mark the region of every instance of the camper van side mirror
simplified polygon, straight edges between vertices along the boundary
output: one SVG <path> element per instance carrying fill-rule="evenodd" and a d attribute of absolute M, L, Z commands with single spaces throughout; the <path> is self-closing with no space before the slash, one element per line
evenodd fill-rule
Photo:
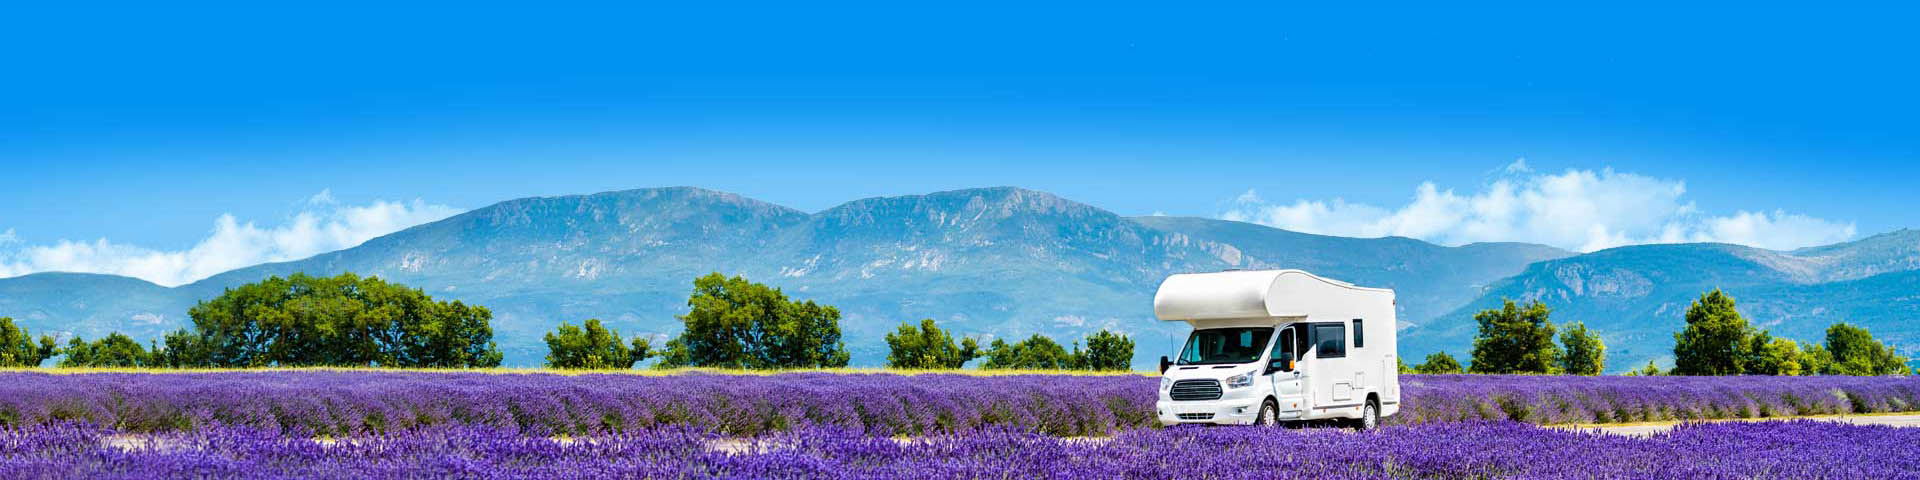
<path fill-rule="evenodd" d="M 1293 363 L 1291 359 L 1274 359 L 1269 362 L 1266 373 L 1270 374 L 1276 372 L 1287 372 L 1293 370 Z"/>
<path fill-rule="evenodd" d="M 1168 357 L 1162 356 L 1159 361 L 1159 369 L 1160 373 L 1163 373 L 1169 369 L 1172 363 Z"/>

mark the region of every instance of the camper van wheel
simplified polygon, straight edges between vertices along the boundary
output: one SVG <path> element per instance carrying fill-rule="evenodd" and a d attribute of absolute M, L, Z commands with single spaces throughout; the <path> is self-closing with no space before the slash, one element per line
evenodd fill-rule
<path fill-rule="evenodd" d="M 1277 404 L 1274 400 L 1268 399 L 1263 403 L 1256 419 L 1256 425 L 1266 427 L 1273 427 L 1278 425 L 1277 416 Z"/>
<path fill-rule="evenodd" d="M 1363 408 L 1362 416 L 1356 424 L 1357 429 L 1361 431 L 1368 431 L 1373 430 L 1378 427 L 1379 417 L 1379 409 L 1377 401 L 1370 399 L 1366 402 Z"/>

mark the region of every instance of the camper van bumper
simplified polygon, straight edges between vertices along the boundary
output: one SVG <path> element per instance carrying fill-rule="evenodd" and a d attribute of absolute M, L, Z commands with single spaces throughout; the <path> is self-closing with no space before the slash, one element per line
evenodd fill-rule
<path fill-rule="evenodd" d="M 1175 402 L 1163 400 L 1156 403 L 1156 411 L 1162 425 L 1188 424 L 1229 424 L 1246 425 L 1254 423 L 1258 414 L 1262 397 L 1226 398 L 1213 401 L 1183 401 Z"/>

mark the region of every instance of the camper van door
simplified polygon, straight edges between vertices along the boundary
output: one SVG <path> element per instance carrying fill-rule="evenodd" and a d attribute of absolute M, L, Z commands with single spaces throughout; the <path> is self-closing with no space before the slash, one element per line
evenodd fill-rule
<path fill-rule="evenodd" d="M 1352 370 L 1347 353 L 1347 329 L 1344 323 L 1338 322 L 1310 323 L 1313 357 L 1309 373 L 1310 381 L 1313 385 L 1314 414 L 1328 413 L 1328 409 L 1338 408 L 1355 403 Z"/>
<path fill-rule="evenodd" d="M 1299 323 L 1280 328 L 1269 356 L 1270 365 L 1279 365 L 1272 372 L 1270 378 L 1275 396 L 1284 410 L 1296 410 L 1307 409 L 1311 407 L 1310 385 L 1306 382 L 1305 365 L 1299 352 L 1308 344 L 1302 336 L 1306 330 Z"/>

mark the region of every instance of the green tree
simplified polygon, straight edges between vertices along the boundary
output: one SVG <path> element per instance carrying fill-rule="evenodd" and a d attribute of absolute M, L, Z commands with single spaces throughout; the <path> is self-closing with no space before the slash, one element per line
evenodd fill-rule
<path fill-rule="evenodd" d="M 107 336 L 92 342 L 87 342 L 78 337 L 71 339 L 68 346 L 60 351 L 65 356 L 58 362 L 58 367 L 69 368 L 73 367 L 126 368 L 152 366 L 152 360 L 147 350 L 132 338 L 117 332 L 112 332 Z"/>
<path fill-rule="evenodd" d="M 1421 374 L 1456 374 L 1463 373 L 1463 368 L 1456 359 L 1446 352 L 1437 352 L 1427 356 L 1422 363 L 1413 367 L 1413 372 Z"/>
<path fill-rule="evenodd" d="M 1816 375 L 1830 373 L 1833 357 L 1822 344 L 1815 343 L 1799 342 L 1801 375 Z"/>
<path fill-rule="evenodd" d="M 198 303 L 189 312 L 197 339 L 189 341 L 177 332 L 167 338 L 167 348 L 182 350 L 162 354 L 172 365 L 230 367 L 295 366 L 487 367 L 498 366 L 502 354 L 495 348 L 488 309 L 459 302 L 436 302 L 420 290 L 370 277 L 361 277 L 348 273 L 333 277 L 315 277 L 297 273 L 285 278 L 276 277 L 226 290 L 217 298 Z"/>
<path fill-rule="evenodd" d="M 1604 371 L 1605 359 L 1605 344 L 1596 333 L 1591 332 L 1582 322 L 1574 322 L 1563 329 L 1559 337 L 1563 352 L 1560 358 L 1559 368 L 1563 373 L 1574 375 L 1599 375 Z"/>
<path fill-rule="evenodd" d="M 547 367 L 567 369 L 628 369 L 638 362 L 643 361 L 652 354 L 649 343 L 644 339 L 635 337 L 631 347 L 622 341 L 618 332 L 605 328 L 599 319 L 588 319 L 582 327 L 563 322 L 552 332 L 545 334 L 543 338 L 549 349 L 546 361 Z"/>
<path fill-rule="evenodd" d="M 990 369 L 1070 369 L 1074 367 L 1074 358 L 1066 349 L 1051 339 L 1035 333 L 1030 337 L 1015 344 L 1009 344 L 999 339 L 994 340 L 986 352 L 987 360 L 982 368 Z"/>
<path fill-rule="evenodd" d="M 1749 338 L 1747 349 L 1749 356 L 1743 367 L 1747 374 L 1764 375 L 1800 375 L 1802 371 L 1802 351 L 1792 340 L 1772 337 L 1769 332 L 1762 331 Z"/>
<path fill-rule="evenodd" d="M 659 356 L 663 353 L 653 349 L 649 339 L 637 335 L 632 339 L 629 351 L 631 360 L 631 364 L 637 364 L 655 356 Z"/>
<path fill-rule="evenodd" d="M 1628 376 L 1658 376 L 1663 374 L 1661 370 L 1651 359 L 1645 366 L 1638 370 L 1630 371 L 1625 374 Z"/>
<path fill-rule="evenodd" d="M 0 317 L 0 367 L 37 367 L 46 359 L 56 354 L 57 348 L 52 336 L 42 335 L 36 344 L 31 335 L 24 327 L 17 327 L 9 317 Z"/>
<path fill-rule="evenodd" d="M 1554 342 L 1555 330 L 1549 319 L 1550 311 L 1543 303 L 1536 300 L 1523 309 L 1507 298 L 1502 308 L 1485 310 L 1474 315 L 1478 326 L 1478 335 L 1474 342 L 1470 368 L 1473 373 L 1509 374 L 1514 373 L 1553 373 L 1557 367 L 1559 352 Z"/>
<path fill-rule="evenodd" d="M 1074 353 L 1076 368 L 1099 371 L 1119 371 L 1130 370 L 1135 343 L 1126 336 L 1103 329 L 1086 338 L 1087 349 L 1083 351 L 1076 348 Z"/>
<path fill-rule="evenodd" d="M 151 352 L 153 366 L 177 368 L 206 368 L 216 366 L 212 363 L 210 347 L 204 337 L 183 329 L 169 333 L 164 337 L 162 345 Z"/>
<path fill-rule="evenodd" d="M 740 276 L 728 278 L 716 272 L 696 279 L 689 302 L 690 312 L 678 317 L 685 325 L 684 333 L 668 342 L 661 367 L 685 366 L 763 369 L 845 367 L 849 360 L 838 323 L 841 313 L 835 308 L 814 303 L 791 301 L 778 289 L 751 282 Z"/>
<path fill-rule="evenodd" d="M 1744 363 L 1749 357 L 1751 327 L 1735 308 L 1735 300 L 1717 288 L 1694 301 L 1685 313 L 1686 327 L 1676 335 L 1674 375 L 1737 375 L 1745 372 Z"/>
<path fill-rule="evenodd" d="M 1841 322 L 1830 326 L 1826 332 L 1826 351 L 1833 357 L 1824 373 L 1839 375 L 1905 375 L 1912 372 L 1906 365 L 1906 359 L 1873 338 L 1866 329 Z"/>
<path fill-rule="evenodd" d="M 977 340 L 967 338 L 956 344 L 952 336 L 938 327 L 932 319 L 923 319 L 917 329 L 903 322 L 894 333 L 887 334 L 885 338 L 889 348 L 888 367 L 900 369 L 961 369 L 964 364 L 980 356 Z"/>

